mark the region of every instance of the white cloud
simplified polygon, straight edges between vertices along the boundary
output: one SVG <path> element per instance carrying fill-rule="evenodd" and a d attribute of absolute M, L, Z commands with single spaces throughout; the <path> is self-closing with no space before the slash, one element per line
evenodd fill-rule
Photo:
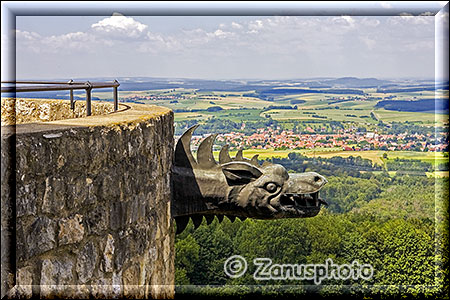
<path fill-rule="evenodd" d="M 148 26 L 137 21 L 130 17 L 120 16 L 115 15 L 108 18 L 106 18 L 96 23 L 91 25 L 91 28 L 95 30 L 96 32 L 116 35 L 119 36 L 125 36 L 133 38 L 137 38 L 142 36 L 142 34 L 146 32 L 148 28 Z"/>
<path fill-rule="evenodd" d="M 237 29 L 241 29 L 244 27 L 240 24 L 235 22 L 232 22 L 231 25 L 232 28 Z"/>
<path fill-rule="evenodd" d="M 220 30 L 222 29 L 218 29 L 211 34 L 208 34 L 213 36 L 216 37 L 221 38 L 225 38 L 236 35 L 232 32 L 228 32 Z"/>
<path fill-rule="evenodd" d="M 335 26 L 339 26 L 340 27 L 334 29 L 337 29 L 342 30 L 346 30 L 355 28 L 355 19 L 350 16 L 347 16 L 343 15 L 345 16 L 336 17 L 332 18 L 332 22 L 333 22 Z"/>
<path fill-rule="evenodd" d="M 254 20 L 256 21 L 252 21 L 248 24 L 248 28 L 250 32 L 256 32 L 261 29 L 263 28 L 263 21 L 261 20 Z"/>
<path fill-rule="evenodd" d="M 16 38 L 19 39 L 27 40 L 31 41 L 35 41 L 41 38 L 42 37 L 38 34 L 34 32 L 30 32 L 26 31 L 16 30 Z"/>

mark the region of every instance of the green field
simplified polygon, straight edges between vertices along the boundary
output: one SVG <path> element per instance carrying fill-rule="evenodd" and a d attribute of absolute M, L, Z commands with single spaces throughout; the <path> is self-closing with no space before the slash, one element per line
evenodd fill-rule
<path fill-rule="evenodd" d="M 252 120 L 262 120 L 269 117 L 278 121 L 322 121 L 326 122 L 333 121 L 347 122 L 370 125 L 378 124 L 379 119 L 385 123 L 398 122 L 406 122 L 426 125 L 441 124 L 448 121 L 448 114 L 434 114 L 434 112 L 401 112 L 382 109 L 374 109 L 377 102 L 387 97 L 395 97 L 392 99 L 403 100 L 428 99 L 435 97 L 434 91 L 383 93 L 377 93 L 375 88 L 364 89 L 366 96 L 347 94 L 317 93 L 305 93 L 290 95 L 276 95 L 274 101 L 268 101 L 253 97 L 244 96 L 255 91 L 210 91 L 206 92 L 193 89 L 175 88 L 177 89 L 137 91 L 120 91 L 120 98 L 150 96 L 182 96 L 186 99 L 168 100 L 138 100 L 144 103 L 165 106 L 175 110 L 201 110 L 194 112 L 176 112 L 175 121 L 198 119 L 200 121 L 206 121 L 212 117 L 229 119 L 236 122 Z M 95 92 L 93 96 L 105 100 L 111 100 L 111 92 Z M 268 109 L 269 106 L 281 106 L 297 106 L 297 109 Z M 220 106 L 225 111 L 209 112 L 205 110 L 213 106 Z M 304 103 L 296 104 L 290 101 L 303 99 Z M 235 110 L 247 110 L 241 114 Z M 376 119 L 371 117 L 371 112 L 375 113 Z M 285 88 L 296 88 L 287 84 Z"/>
<path fill-rule="evenodd" d="M 314 150 L 309 149 L 301 150 L 285 150 L 263 149 L 248 149 L 243 151 L 243 156 L 247 158 L 251 158 L 258 153 L 260 159 L 272 158 L 273 157 L 286 158 L 290 152 L 300 153 L 308 157 L 315 157 L 330 158 L 335 156 L 346 157 L 352 156 L 355 157 L 359 156 L 366 159 L 370 159 L 374 163 L 382 165 L 384 164 L 383 154 L 386 152 L 388 159 L 402 158 L 400 159 L 415 159 L 431 163 L 434 165 L 448 161 L 448 157 L 444 157 L 443 152 L 427 152 L 405 151 L 380 151 L 376 150 L 364 151 L 343 151 L 338 148 L 318 148 Z M 237 151 L 230 151 L 230 156 L 234 157 Z M 218 159 L 219 151 L 214 151 L 215 158 Z"/>
<path fill-rule="evenodd" d="M 405 112 L 391 111 L 383 109 L 379 109 L 374 111 L 376 117 L 386 123 L 390 123 L 394 121 L 397 122 L 405 122 L 407 121 L 413 123 L 422 122 L 420 123 L 430 124 L 448 122 L 448 115 L 443 114 L 439 114 L 418 112 Z"/>
<path fill-rule="evenodd" d="M 270 110 L 261 114 L 264 116 L 268 115 L 272 118 L 279 121 L 294 120 L 311 120 L 334 121 L 342 121 L 375 124 L 379 122 L 370 117 L 370 110 L 359 110 L 347 109 L 349 110 L 333 109 L 320 110 L 304 109 L 296 109 L 298 110 L 276 109 Z"/>
<path fill-rule="evenodd" d="M 384 163 L 383 154 L 386 152 L 388 159 L 393 159 L 397 158 L 404 159 L 413 159 L 420 160 L 426 162 L 432 163 L 434 165 L 442 163 L 449 160 L 447 159 L 442 152 L 427 152 L 405 151 L 387 151 L 372 150 L 368 151 L 333 151 L 335 152 L 327 151 L 329 152 L 321 151 L 310 151 L 305 153 L 306 156 L 313 157 L 311 156 L 327 158 L 335 156 L 347 157 L 352 156 L 360 156 L 363 158 L 370 159 L 374 163 L 383 165 Z"/>

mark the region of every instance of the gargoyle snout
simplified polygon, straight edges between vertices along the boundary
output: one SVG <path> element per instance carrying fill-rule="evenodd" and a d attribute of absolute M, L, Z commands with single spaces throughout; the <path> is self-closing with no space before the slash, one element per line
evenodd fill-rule
<path fill-rule="evenodd" d="M 304 173 L 289 173 L 289 179 L 287 183 L 287 187 L 284 193 L 295 194 L 300 194 L 313 193 L 317 192 L 328 182 L 325 177 L 315 172 L 308 172 Z"/>

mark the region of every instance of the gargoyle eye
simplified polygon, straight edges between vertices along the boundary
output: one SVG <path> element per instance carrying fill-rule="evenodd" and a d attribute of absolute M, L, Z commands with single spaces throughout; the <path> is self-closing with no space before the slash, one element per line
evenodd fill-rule
<path fill-rule="evenodd" d="M 270 182 L 265 185 L 265 189 L 269 192 L 272 193 L 276 191 L 278 186 L 274 183 L 272 182 Z"/>

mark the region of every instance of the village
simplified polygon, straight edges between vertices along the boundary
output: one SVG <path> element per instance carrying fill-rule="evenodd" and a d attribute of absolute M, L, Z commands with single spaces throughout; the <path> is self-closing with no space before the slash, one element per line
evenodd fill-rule
<path fill-rule="evenodd" d="M 345 151 L 362 151 L 375 150 L 396 151 L 400 150 L 405 151 L 434 151 L 439 152 L 448 150 L 448 143 L 445 139 L 445 134 L 441 134 L 436 139 L 431 133 L 427 134 L 411 134 L 406 132 L 399 134 L 382 134 L 375 132 L 359 132 L 353 129 L 338 130 L 335 134 L 331 134 L 315 133 L 312 128 L 307 127 L 308 134 L 297 134 L 288 130 L 282 130 L 279 127 L 275 129 L 269 128 L 260 128 L 254 133 L 250 135 L 246 135 L 240 132 L 232 132 L 219 135 L 216 140 L 220 144 L 229 144 L 230 150 L 241 149 L 263 149 L 286 150 L 290 149 L 294 150 L 324 148 L 339 148 Z M 193 145 L 198 145 L 205 136 L 193 136 Z"/>

